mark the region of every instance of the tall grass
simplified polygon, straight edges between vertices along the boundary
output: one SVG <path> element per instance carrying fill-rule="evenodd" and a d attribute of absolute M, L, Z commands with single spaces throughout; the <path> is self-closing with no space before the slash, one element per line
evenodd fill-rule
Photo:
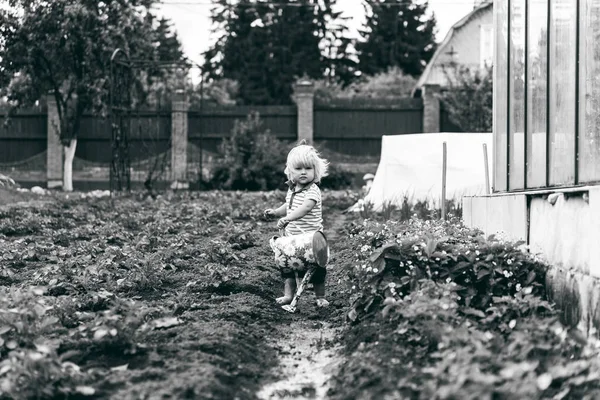
<path fill-rule="evenodd" d="M 370 218 L 379 219 L 384 221 L 393 220 L 406 221 L 412 218 L 427 220 L 441 219 L 441 207 L 439 201 L 431 200 L 414 200 L 413 196 L 404 195 L 400 201 L 392 199 L 384 201 L 379 212 L 374 212 L 373 208 L 371 204 L 359 213 L 362 219 Z M 446 210 L 447 218 L 462 218 L 462 204 L 460 200 L 454 199 L 448 199 L 446 202 Z"/>

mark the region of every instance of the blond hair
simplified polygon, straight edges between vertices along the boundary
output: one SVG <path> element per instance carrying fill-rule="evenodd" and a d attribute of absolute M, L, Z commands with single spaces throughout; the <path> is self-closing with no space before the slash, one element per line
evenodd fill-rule
<path fill-rule="evenodd" d="M 287 157 L 286 166 L 284 172 L 289 180 L 291 180 L 291 173 L 290 168 L 298 168 L 311 166 L 314 170 L 314 182 L 319 183 L 323 177 L 328 176 L 328 171 L 329 163 L 326 159 L 322 158 L 318 151 L 312 146 L 305 144 L 299 144 L 290 150 Z"/>

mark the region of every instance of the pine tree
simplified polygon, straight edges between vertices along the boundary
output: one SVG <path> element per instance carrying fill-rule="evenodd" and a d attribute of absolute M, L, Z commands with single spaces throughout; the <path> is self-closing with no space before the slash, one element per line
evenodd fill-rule
<path fill-rule="evenodd" d="M 239 102 L 246 104 L 291 104 L 292 84 L 298 77 L 305 77 L 316 79 L 322 78 L 328 72 L 341 74 L 339 79 L 350 81 L 352 73 L 352 63 L 348 56 L 348 42 L 337 40 L 337 36 L 343 36 L 343 27 L 330 30 L 331 22 L 338 15 L 331 10 L 336 0 L 279 0 L 271 1 L 241 0 L 234 5 L 228 4 L 226 0 L 215 0 L 212 17 L 216 32 L 222 32 L 221 38 L 205 53 L 206 62 L 204 68 L 210 78 L 231 79 L 239 83 Z"/>
<path fill-rule="evenodd" d="M 342 11 L 333 11 L 337 4 L 337 0 L 321 0 L 321 6 L 317 10 L 317 20 L 319 36 L 321 37 L 320 46 L 322 50 L 323 60 L 326 64 L 326 77 L 329 84 L 341 84 L 344 88 L 355 81 L 359 76 L 353 48 L 355 39 L 350 38 L 350 33 L 348 27 L 348 23 L 349 17 L 342 17 Z"/>
<path fill-rule="evenodd" d="M 181 44 L 175 31 L 173 31 L 170 21 L 163 17 L 158 20 L 158 25 L 154 31 L 155 39 L 154 39 L 156 55 L 157 59 L 161 61 L 178 61 L 183 59 L 184 55 Z"/>
<path fill-rule="evenodd" d="M 363 0 L 367 16 L 365 24 L 361 32 L 364 40 L 356 45 L 359 56 L 359 69 L 363 74 L 372 75 L 385 71 L 390 67 L 397 66 L 405 73 L 414 77 L 419 76 L 436 49 L 435 34 L 436 21 L 434 16 L 426 16 L 428 3 L 418 3 L 414 0 Z"/>

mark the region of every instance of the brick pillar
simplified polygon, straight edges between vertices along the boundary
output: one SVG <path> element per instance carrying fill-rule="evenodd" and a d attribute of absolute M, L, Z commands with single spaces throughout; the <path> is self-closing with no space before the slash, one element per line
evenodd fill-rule
<path fill-rule="evenodd" d="M 297 82 L 294 86 L 294 99 L 296 103 L 298 112 L 297 119 L 297 133 L 298 141 L 306 139 L 309 144 L 313 144 L 314 132 L 314 94 L 315 90 L 314 85 L 311 81 L 303 79 Z"/>
<path fill-rule="evenodd" d="M 187 97 L 183 90 L 177 90 L 172 100 L 171 121 L 171 189 L 189 189 L 189 183 L 187 179 L 187 156 L 188 134 L 188 115 L 189 105 Z"/>
<path fill-rule="evenodd" d="M 47 109 L 47 186 L 49 189 L 62 187 L 63 183 L 63 147 L 61 143 L 59 134 L 60 130 L 60 125 L 56 101 L 53 94 L 48 94 L 46 97 Z"/>
<path fill-rule="evenodd" d="M 438 96 L 441 90 L 439 85 L 425 85 L 422 87 L 423 109 L 423 133 L 435 133 L 440 132 L 440 101 Z"/>

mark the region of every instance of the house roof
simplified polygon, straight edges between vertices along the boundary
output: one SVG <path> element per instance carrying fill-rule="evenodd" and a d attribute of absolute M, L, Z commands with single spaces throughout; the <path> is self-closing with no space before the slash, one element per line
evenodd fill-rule
<path fill-rule="evenodd" d="M 417 82 L 413 90 L 413 94 L 416 89 L 421 87 L 427 80 L 435 63 L 450 42 L 455 33 L 462 27 L 468 23 L 481 11 L 493 6 L 493 0 L 487 0 L 474 8 L 472 11 L 457 22 L 450 28 L 444 39 L 437 48 Z"/>

